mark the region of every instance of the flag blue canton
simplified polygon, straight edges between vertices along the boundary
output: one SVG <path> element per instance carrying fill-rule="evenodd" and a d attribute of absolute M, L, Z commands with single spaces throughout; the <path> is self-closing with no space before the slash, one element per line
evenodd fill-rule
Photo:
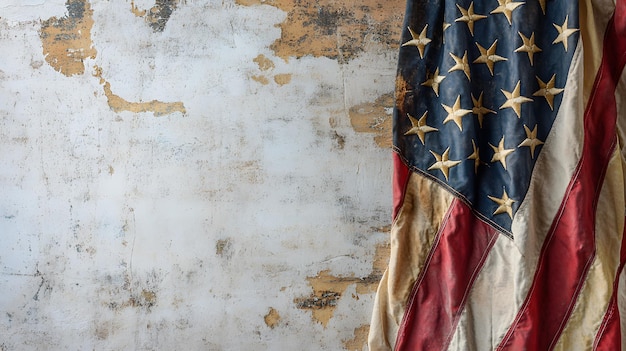
<path fill-rule="evenodd" d="M 578 12 L 572 1 L 514 1 L 510 0 L 470 1 L 430 1 L 408 1 L 406 13 L 413 13 L 411 7 L 418 6 L 423 9 L 422 15 L 405 19 L 399 61 L 397 100 L 393 127 L 394 148 L 412 170 L 435 179 L 470 205 L 477 214 L 506 234 L 510 236 L 513 215 L 526 195 L 534 165 L 549 134 L 561 102 L 570 64 L 575 51 L 578 33 Z"/>

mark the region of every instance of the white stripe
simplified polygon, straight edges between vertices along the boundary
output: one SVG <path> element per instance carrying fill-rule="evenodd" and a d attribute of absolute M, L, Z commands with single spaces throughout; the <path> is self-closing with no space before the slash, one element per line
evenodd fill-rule
<path fill-rule="evenodd" d="M 562 102 L 553 125 L 537 161 L 527 194 L 515 215 L 512 224 L 513 242 L 502 235 L 496 242 L 485 263 L 471 291 L 448 350 L 491 350 L 497 346 L 512 323 L 526 297 L 533 279 L 540 252 L 546 235 L 558 210 L 567 189 L 568 180 L 572 178 L 582 151 L 583 118 L 584 108 L 582 104 L 582 48 L 579 42 L 576 48 L 569 71 Z M 497 292 L 490 292 L 497 283 Z M 476 335 L 474 339 L 467 339 L 470 334 Z"/>
<path fill-rule="evenodd" d="M 517 288 L 509 268 L 515 266 L 523 259 L 511 240 L 502 235 L 497 240 L 488 257 L 482 272 L 478 277 L 468 298 L 468 302 L 462 314 L 453 338 L 448 349 L 453 350 L 473 350 L 478 351 L 495 349 L 509 325 L 517 313 L 516 303 L 514 299 L 514 292 Z"/>

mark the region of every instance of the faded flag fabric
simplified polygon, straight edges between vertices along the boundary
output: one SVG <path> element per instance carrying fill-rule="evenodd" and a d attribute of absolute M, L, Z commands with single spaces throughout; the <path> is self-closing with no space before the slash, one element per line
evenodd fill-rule
<path fill-rule="evenodd" d="M 403 36 L 399 55 L 393 130 L 394 202 L 390 262 L 377 291 L 369 336 L 369 350 L 626 350 L 626 292 L 624 266 L 626 251 L 624 236 L 625 203 L 626 83 L 626 0 L 565 0 L 407 1 Z"/>

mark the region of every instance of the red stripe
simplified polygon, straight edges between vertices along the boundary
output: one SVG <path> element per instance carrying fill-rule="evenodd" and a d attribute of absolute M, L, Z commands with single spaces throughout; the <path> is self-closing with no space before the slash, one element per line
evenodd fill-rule
<path fill-rule="evenodd" d="M 392 219 L 396 220 L 395 219 L 404 200 L 404 197 L 410 174 L 410 172 L 408 168 L 403 162 L 397 153 L 393 151 L 392 155 L 393 159 L 393 208 Z"/>
<path fill-rule="evenodd" d="M 604 42 L 611 44 L 604 47 L 603 58 L 585 116 L 584 124 L 585 128 L 583 152 L 577 171 L 570 183 L 566 197 L 544 243 L 531 289 L 516 319 L 497 350 L 550 350 L 558 339 L 573 308 L 595 253 L 595 228 L 597 199 L 602 185 L 607 165 L 615 146 L 616 111 L 615 89 L 626 59 L 626 36 L 618 36 L 615 30 L 615 22 L 611 19 Z"/>
<path fill-rule="evenodd" d="M 449 344 L 466 301 L 467 295 L 498 235 L 490 226 L 475 217 L 468 206 L 459 200 L 454 200 L 452 203 L 424 267 L 413 288 L 404 318 L 399 330 L 395 351 L 414 350 L 442 350 Z"/>
<path fill-rule="evenodd" d="M 616 351 L 621 350 L 621 331 L 619 310 L 617 304 L 617 298 L 619 281 L 619 277 L 626 261 L 626 226 L 622 238 L 622 242 L 620 254 L 620 264 L 615 277 L 612 296 L 602 324 L 595 341 L 593 350 L 600 351 Z"/>
<path fill-rule="evenodd" d="M 615 278 L 612 297 L 600 330 L 599 331 L 594 344 L 594 350 L 601 351 L 612 351 L 621 350 L 621 331 L 619 310 L 617 304 L 617 298 L 619 281 L 619 277 L 623 269 L 626 262 L 626 226 L 622 239 L 622 244 L 620 258 L 620 265 Z M 620 36 L 626 35 L 626 16 L 623 15 L 626 13 L 626 1 L 619 1 L 616 5 L 615 25 L 614 27 L 616 32 L 621 33 Z"/>

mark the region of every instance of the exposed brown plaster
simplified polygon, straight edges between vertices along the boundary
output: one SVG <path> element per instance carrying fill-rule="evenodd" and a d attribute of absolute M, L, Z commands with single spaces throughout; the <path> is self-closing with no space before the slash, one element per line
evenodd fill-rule
<path fill-rule="evenodd" d="M 390 148 L 392 144 L 392 138 L 391 134 L 392 126 L 392 111 L 394 104 L 393 94 L 389 93 L 381 96 L 373 102 L 365 103 L 354 106 L 349 109 L 349 115 L 352 126 L 356 132 L 367 133 L 373 133 L 376 144 L 383 148 Z"/>
<path fill-rule="evenodd" d="M 264 55 L 263 54 L 259 54 L 256 58 L 253 59 L 253 62 L 257 63 L 258 66 L 261 71 L 267 71 L 273 69 L 275 66 L 273 62 Z"/>
<path fill-rule="evenodd" d="M 134 1 L 131 1 L 131 11 L 134 15 L 138 17 L 142 17 L 145 16 L 146 12 L 146 10 L 139 10 L 134 3 Z"/>
<path fill-rule="evenodd" d="M 263 85 L 265 85 L 269 84 L 269 81 L 267 77 L 263 76 L 255 76 L 257 75 L 250 77 L 255 81 Z"/>
<path fill-rule="evenodd" d="M 104 93 L 107 98 L 108 104 L 111 109 L 116 112 L 126 111 L 135 113 L 144 112 L 152 112 L 156 117 L 178 112 L 185 114 L 186 110 L 184 104 L 181 102 L 162 102 L 157 100 L 153 100 L 148 102 L 130 102 L 113 93 L 111 87 L 110 83 L 105 80 L 102 76 L 102 69 L 96 65 L 94 68 L 94 76 L 100 79 L 100 84 L 103 84 Z"/>
<path fill-rule="evenodd" d="M 282 86 L 283 85 L 290 83 L 292 76 L 291 74 L 278 74 L 274 76 L 274 81 L 278 84 Z"/>
<path fill-rule="evenodd" d="M 252 60 L 258 65 L 259 70 L 265 72 L 273 70 L 275 66 L 274 62 L 262 54 L 260 54 Z M 290 83 L 292 76 L 291 74 L 278 74 L 274 76 L 274 81 L 279 85 L 284 85 Z M 270 82 L 267 76 L 259 75 L 255 75 L 250 77 L 261 84 L 266 85 L 270 83 Z"/>
<path fill-rule="evenodd" d="M 306 278 L 313 289 L 313 293 L 308 297 L 304 297 L 293 299 L 298 309 L 307 309 L 312 311 L 312 318 L 326 327 L 329 321 L 332 317 L 338 301 L 345 290 L 351 283 L 343 281 L 340 278 L 330 275 L 328 270 L 320 272 L 317 276 Z"/>
<path fill-rule="evenodd" d="M 273 308 L 270 308 L 270 310 L 267 315 L 264 316 L 264 320 L 266 325 L 272 329 L 274 329 L 278 324 L 281 318 L 278 312 L 278 311 Z"/>
<path fill-rule="evenodd" d="M 130 102 L 112 93 L 109 82 L 104 83 L 104 90 L 109 106 L 113 111 L 118 112 L 126 111 L 135 113 L 144 112 L 152 112 L 156 117 L 178 112 L 185 114 L 186 110 L 182 102 L 162 102 L 157 100 L 153 100 L 149 102 Z"/>
<path fill-rule="evenodd" d="M 79 74 L 83 74 L 85 69 L 84 63 L 84 59 L 89 58 L 95 58 L 97 53 L 96 49 L 92 47 L 91 32 L 94 22 L 92 17 L 93 12 L 88 1 L 84 0 L 67 0 L 66 5 L 69 14 L 61 18 L 54 17 L 42 22 L 40 36 L 42 43 L 45 60 L 57 71 L 67 76 Z"/>
<path fill-rule="evenodd" d="M 342 341 L 346 351 L 361 351 L 366 344 L 367 344 L 367 340 L 369 331 L 369 325 L 362 325 L 359 327 L 354 329 L 354 337 L 353 339 Z"/>
<path fill-rule="evenodd" d="M 236 0 L 236 3 L 240 5 L 247 6 L 259 5 L 264 4 L 269 5 L 276 6 L 276 1 L 272 0 L 267 1 L 261 0 Z"/>
<path fill-rule="evenodd" d="M 339 300 L 349 285 L 356 285 L 356 293 L 360 294 L 375 293 L 382 275 L 388 264 L 390 252 L 390 247 L 389 243 L 383 243 L 376 247 L 375 255 L 371 273 L 367 277 L 359 278 L 353 276 L 343 277 L 333 276 L 328 269 L 320 272 L 314 277 L 306 278 L 314 291 L 310 296 L 293 299 L 298 308 L 312 310 L 312 318 L 326 327 L 333 314 Z M 358 295 L 354 295 L 354 299 L 358 299 Z"/>
<path fill-rule="evenodd" d="M 386 2 L 371 0 L 362 1 L 350 0 L 341 2 L 333 0 L 236 0 L 237 4 L 247 6 L 259 5 L 263 4 L 277 7 L 287 13 L 287 19 L 279 25 L 281 29 L 281 37 L 271 45 L 271 49 L 275 51 L 277 56 L 287 60 L 291 57 L 299 58 L 308 55 L 316 57 L 324 56 L 342 61 L 349 60 L 364 50 L 365 46 L 371 43 L 377 43 L 387 48 L 397 48 L 400 37 L 402 19 L 406 2 L 402 0 L 390 0 Z"/>

